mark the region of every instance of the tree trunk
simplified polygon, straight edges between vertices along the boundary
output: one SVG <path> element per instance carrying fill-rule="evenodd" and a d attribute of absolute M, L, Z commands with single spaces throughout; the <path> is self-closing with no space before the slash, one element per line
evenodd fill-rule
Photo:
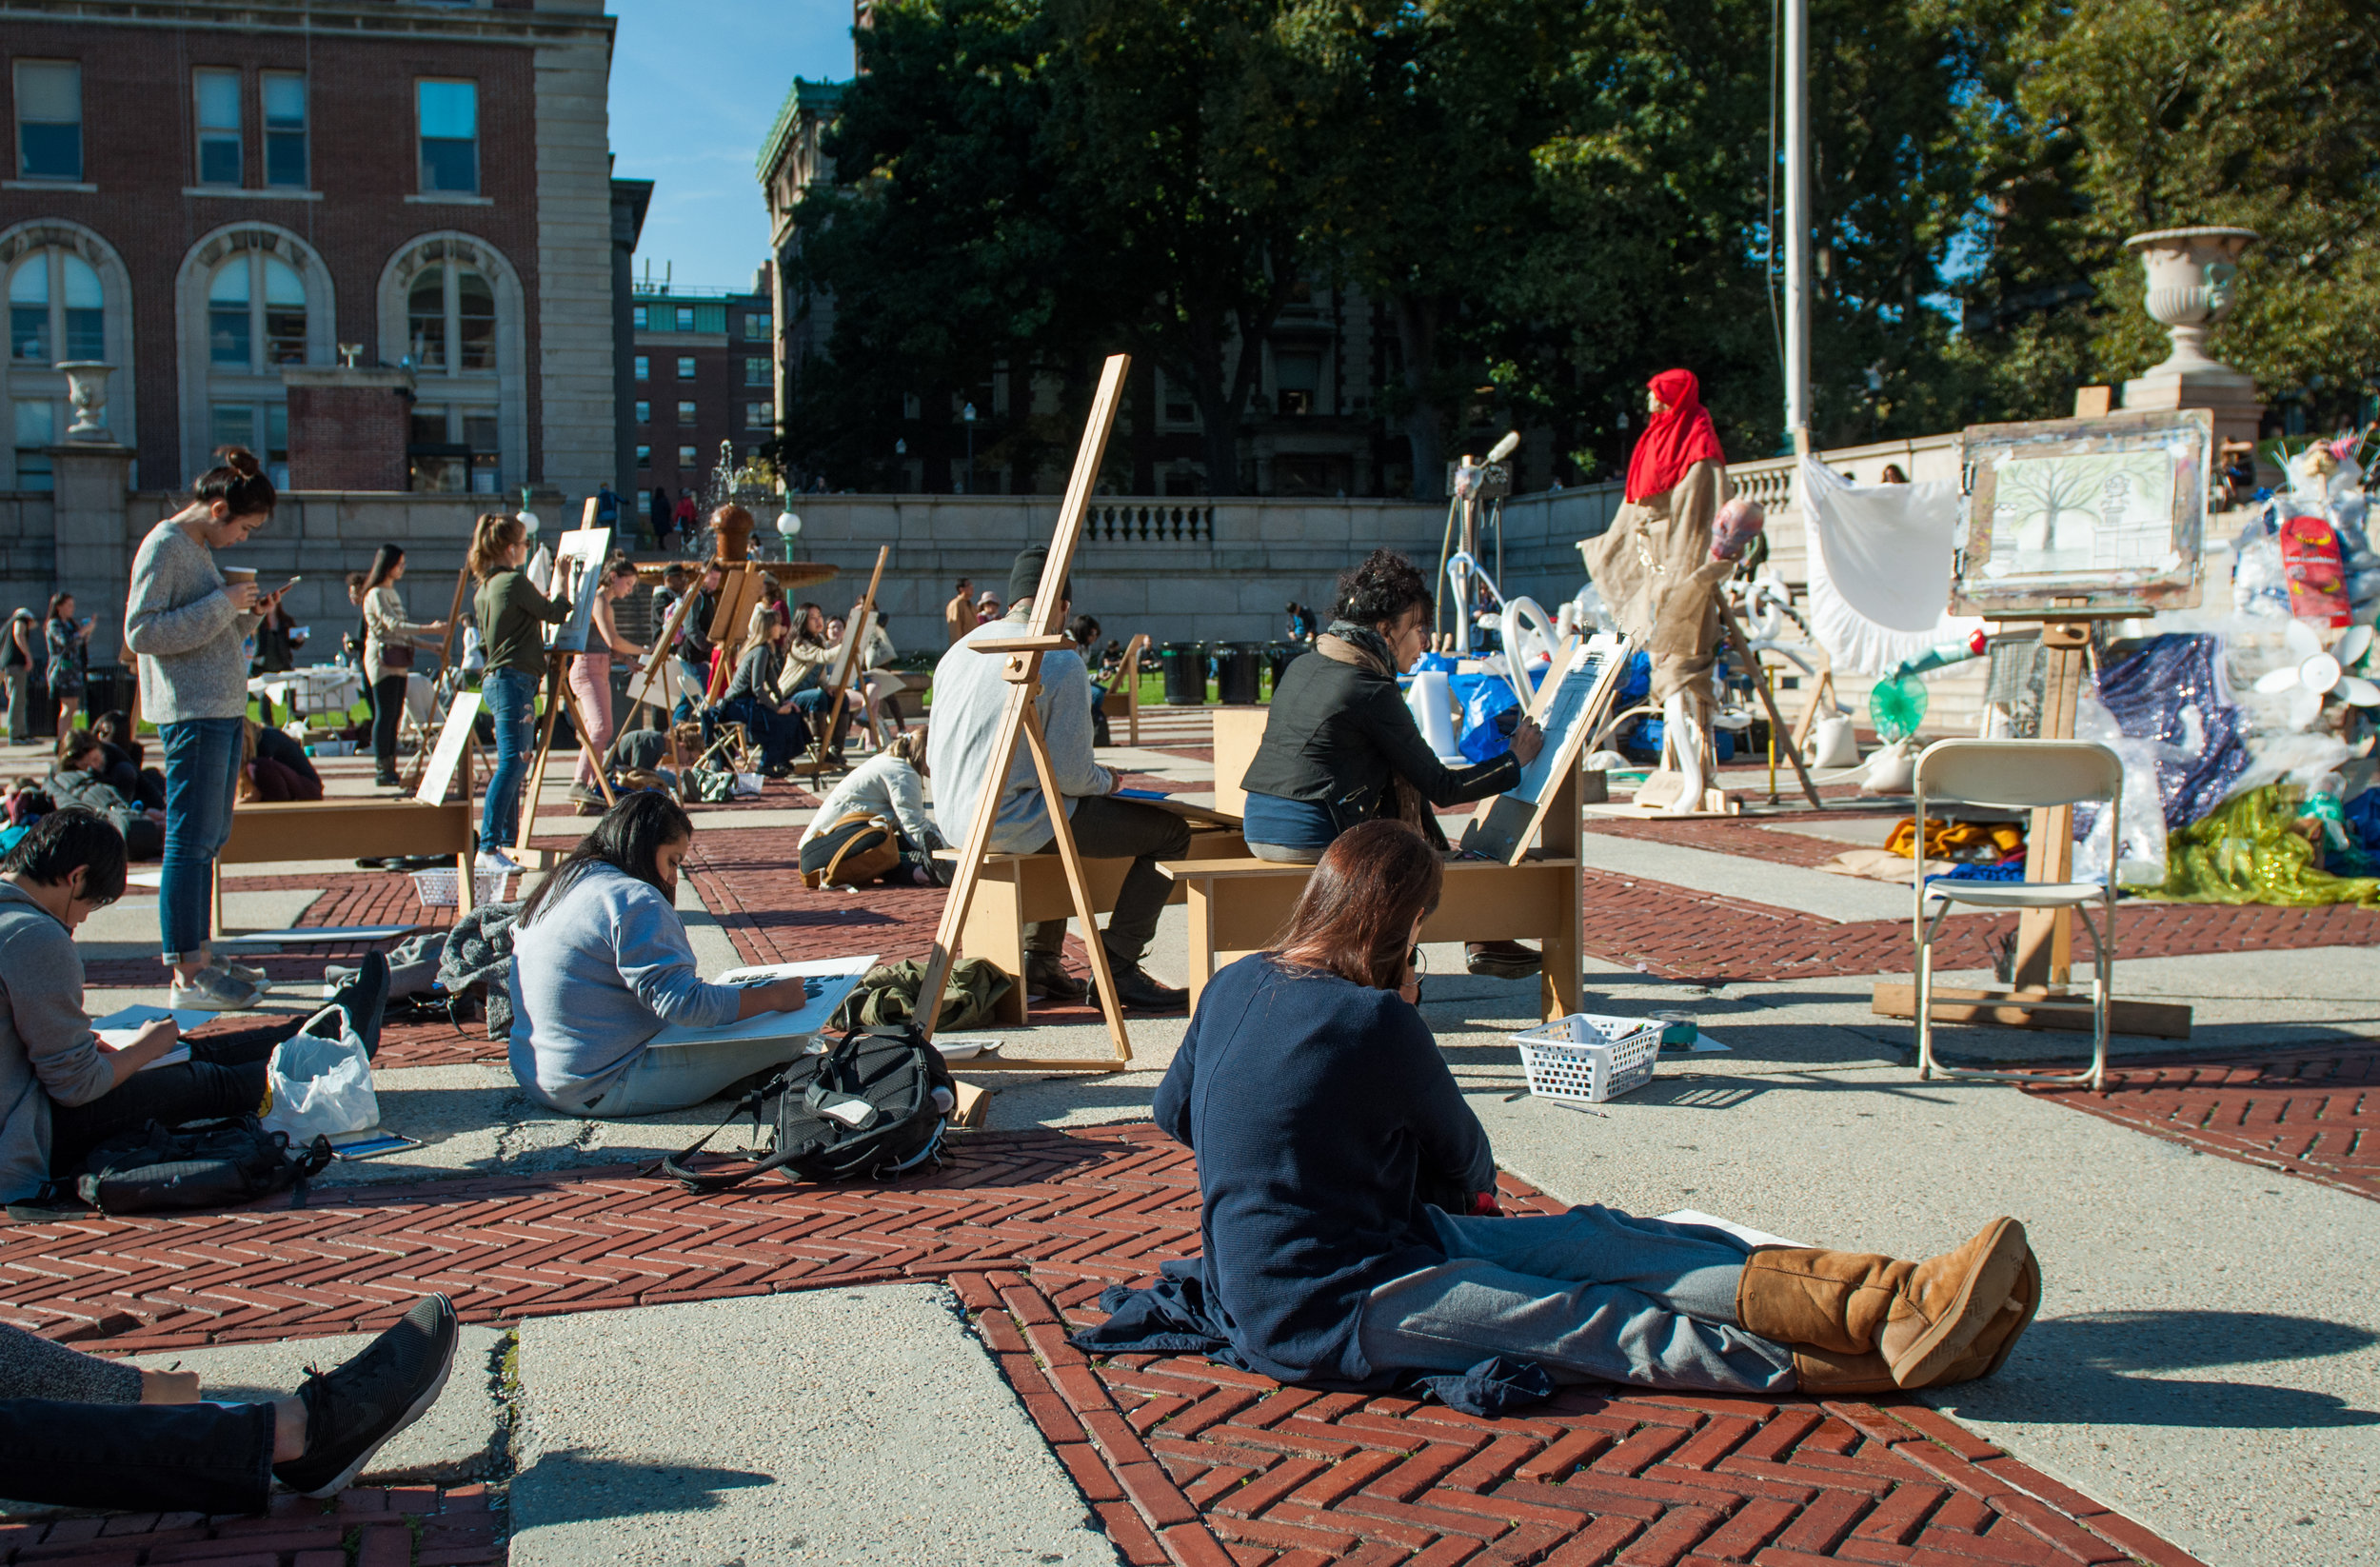
<path fill-rule="evenodd" d="M 1401 378 L 1407 396 L 1407 407 L 1401 423 L 1409 443 L 1412 464 L 1408 493 L 1416 500 L 1443 499 L 1443 452 L 1439 412 L 1430 390 L 1438 319 L 1438 301 L 1398 293 L 1389 301 L 1398 338 Z"/>

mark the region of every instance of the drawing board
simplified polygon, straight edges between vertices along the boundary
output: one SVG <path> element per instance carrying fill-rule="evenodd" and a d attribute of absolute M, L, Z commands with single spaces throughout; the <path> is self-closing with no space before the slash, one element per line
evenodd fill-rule
<path fill-rule="evenodd" d="M 1970 427 L 1962 434 L 1962 466 L 1970 480 L 1964 545 L 1955 565 L 1950 612 L 2001 619 L 2067 615 L 2142 614 L 2196 605 L 2213 445 L 2211 414 L 2203 408 Z"/>
<path fill-rule="evenodd" d="M 1549 809 L 1566 792 L 1559 786 L 1576 774 L 1582 746 L 1608 711 L 1628 660 L 1627 639 L 1611 633 L 1598 633 L 1571 648 L 1558 663 L 1558 680 L 1549 671 L 1533 711 L 1546 736 L 1538 757 L 1525 766 L 1515 789 L 1480 803 L 1459 844 L 1463 851 L 1517 864 L 1533 843 Z"/>
<path fill-rule="evenodd" d="M 606 526 L 594 526 L 565 534 L 558 543 L 547 597 L 568 600 L 573 609 L 568 621 L 545 626 L 546 646 L 557 651 L 581 652 L 586 648 L 596 596 L 602 589 L 602 566 L 608 554 L 612 530 Z"/>
<path fill-rule="evenodd" d="M 443 803 L 466 745 L 472 739 L 473 725 L 482 702 L 481 692 L 466 689 L 455 693 L 423 773 L 414 797 L 421 803 L 434 805 Z"/>

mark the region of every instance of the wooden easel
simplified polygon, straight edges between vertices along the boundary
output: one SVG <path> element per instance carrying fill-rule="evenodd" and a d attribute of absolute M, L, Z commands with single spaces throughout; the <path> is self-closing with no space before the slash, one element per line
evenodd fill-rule
<path fill-rule="evenodd" d="M 431 748 L 429 737 L 434 725 L 444 724 L 446 706 L 439 698 L 446 673 L 454 667 L 453 650 L 470 579 L 470 567 L 466 557 L 466 565 L 459 569 L 440 650 L 439 674 L 432 685 L 432 704 L 428 721 L 420 724 L 408 724 L 414 730 L 417 741 L 416 754 L 404 784 L 407 793 L 418 789 L 427 764 Z"/>
<path fill-rule="evenodd" d="M 1140 703 L 1139 694 L 1140 660 L 1151 643 L 1147 633 L 1138 633 L 1126 645 L 1121 668 L 1121 681 L 1125 697 L 1124 718 L 1127 727 L 1127 744 L 1135 747 L 1140 745 Z"/>
<path fill-rule="evenodd" d="M 1933 986 L 1934 1022 L 1987 1022 L 2006 1026 L 2090 1031 L 2093 1025 L 2088 1007 L 2076 1011 L 2072 1003 L 2090 1001 L 2090 992 L 2072 989 L 2073 908 L 2021 910 L 2009 987 L 1975 989 Z M 2091 629 L 2090 620 L 2077 617 L 2039 621 L 2045 665 L 2039 739 L 2073 740 Z M 2059 805 L 2031 811 L 2025 881 L 2032 883 L 2062 883 L 2072 878 L 2073 806 Z M 2193 1008 L 2187 1003 L 2110 1000 L 2109 1032 L 2177 1039 L 2191 1037 Z M 1887 982 L 1876 984 L 1871 1004 L 1874 1015 L 1914 1018 L 1914 982 Z M 2014 623 L 2002 619 L 1994 627 L 2004 630 Z M 2059 1003 L 2036 1010 L 2033 1003 Z"/>
<path fill-rule="evenodd" d="M 569 666 L 575 653 L 558 646 L 548 651 L 545 680 L 550 692 L 522 803 L 512 858 L 527 868 L 544 868 L 543 853 L 531 848 L 536 812 L 559 716 L 566 705 L 582 747 L 589 731 L 586 719 L 568 683 Z M 617 802 L 605 770 L 596 768 L 598 789 L 607 808 Z M 597 500 L 589 498 L 584 506 L 582 530 L 596 527 Z"/>
<path fill-rule="evenodd" d="M 661 711 L 664 732 L 670 740 L 672 767 L 684 765 L 676 751 L 675 724 L 670 722 L 673 704 L 662 699 L 667 688 L 660 684 L 683 626 L 699 596 L 699 585 L 701 570 L 673 605 L 667 622 L 652 646 L 644 668 L 630 684 L 630 709 L 616 732 L 601 770 L 606 769 L 628 725 L 626 719 L 634 717 L 646 704 L 654 705 Z M 706 571 L 715 561 L 702 568 Z"/>
<path fill-rule="evenodd" d="M 856 675 L 872 626 L 876 597 L 890 553 L 890 545 L 882 545 L 854 624 L 846 624 L 843 649 L 832 688 L 832 700 L 825 724 L 815 736 L 810 769 L 814 787 L 822 782 L 832 737 L 837 733 L 852 682 Z"/>
<path fill-rule="evenodd" d="M 1036 594 L 1028 635 L 970 644 L 979 653 L 1006 655 L 1007 699 L 982 772 L 983 785 L 957 862 L 957 872 L 928 958 L 920 992 L 919 1027 L 930 1039 L 938 1022 L 945 985 L 986 857 L 999 805 L 1021 738 L 1033 758 L 1044 807 L 1090 959 L 1093 982 L 1115 1049 L 1110 1062 L 1071 1059 L 997 1059 L 967 1062 L 967 1071 L 1017 1070 L 1113 1072 L 1125 1069 L 1133 1057 L 1112 974 L 1036 706 L 1041 664 L 1045 654 L 1071 645 L 1060 630 L 1061 598 L 1122 394 L 1130 356 L 1120 354 L 1106 358 Z"/>
<path fill-rule="evenodd" d="M 1732 606 L 1721 600 L 1718 607 L 1725 638 L 1753 679 L 1767 715 L 1773 735 L 1783 735 L 1784 724 L 1773 694 L 1759 673 L 1761 667 L 1749 640 Z M 1785 748 L 1802 790 L 1813 810 L 1825 808 L 1796 744 Z"/>

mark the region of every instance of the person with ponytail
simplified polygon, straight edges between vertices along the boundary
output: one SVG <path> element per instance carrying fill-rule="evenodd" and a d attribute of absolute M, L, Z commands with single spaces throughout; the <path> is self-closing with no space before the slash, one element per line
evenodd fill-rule
<path fill-rule="evenodd" d="M 406 618 L 406 607 L 396 586 L 406 573 L 405 552 L 399 545 L 385 543 L 379 548 L 364 583 L 361 601 L 367 631 L 364 658 L 365 674 L 372 691 L 372 738 L 377 787 L 400 787 L 395 763 L 398 729 L 419 640 L 444 635 L 446 622 L 414 623 Z"/>
<path fill-rule="evenodd" d="M 493 722 L 497 748 L 481 814 L 478 868 L 507 873 L 521 869 L 506 851 L 518 833 L 521 792 L 533 744 L 537 692 L 547 661 L 542 625 L 566 622 L 573 608 L 567 600 L 548 598 L 530 582 L 523 568 L 529 552 L 526 530 L 519 517 L 492 512 L 479 518 L 467 565 L 478 587 L 474 597 L 474 619 L 484 641 L 487 663 L 482 685 L 483 702 Z"/>
<path fill-rule="evenodd" d="M 244 543 L 270 519 L 278 497 L 253 453 L 228 446 L 195 484 L 190 504 L 149 531 L 133 562 L 125 623 L 125 641 L 136 657 L 143 711 L 159 728 L 166 790 L 166 824 L 159 904 L 163 960 L 172 970 L 170 1007 L 230 1012 L 253 1007 L 270 988 L 261 970 L 218 960 L 211 950 L 211 865 L 228 839 L 242 768 L 242 741 L 247 718 L 248 638 L 286 589 L 260 595 L 251 570 L 229 582 L 216 564 L 215 551 Z"/>

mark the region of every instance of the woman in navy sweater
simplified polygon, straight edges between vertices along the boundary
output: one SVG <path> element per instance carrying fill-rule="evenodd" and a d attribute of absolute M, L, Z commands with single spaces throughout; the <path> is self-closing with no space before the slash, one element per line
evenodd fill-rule
<path fill-rule="evenodd" d="M 1379 820 L 1351 828 L 1325 851 L 1277 948 L 1230 964 L 1211 982 L 1154 1102 L 1157 1121 L 1199 1155 L 1203 1257 L 1083 1343 L 1121 1352 L 1135 1330 L 1167 1326 L 1208 1338 L 1218 1357 L 1282 1380 L 1377 1390 L 1418 1374 L 1459 1373 L 1494 1357 L 1537 1361 L 1557 1381 L 1602 1379 L 1686 1390 L 1828 1393 L 1914 1388 L 1990 1374 L 2004 1359 L 2038 1303 L 2038 1275 L 2019 1223 L 2001 1218 L 1959 1250 L 1923 1263 L 1803 1248 L 1754 1247 L 1724 1231 L 1586 1206 L 1555 1216 L 1502 1218 L 1496 1207 L 1493 1151 L 1418 1014 L 1410 955 L 1443 880 L 1438 854 L 1403 823 Z"/>

